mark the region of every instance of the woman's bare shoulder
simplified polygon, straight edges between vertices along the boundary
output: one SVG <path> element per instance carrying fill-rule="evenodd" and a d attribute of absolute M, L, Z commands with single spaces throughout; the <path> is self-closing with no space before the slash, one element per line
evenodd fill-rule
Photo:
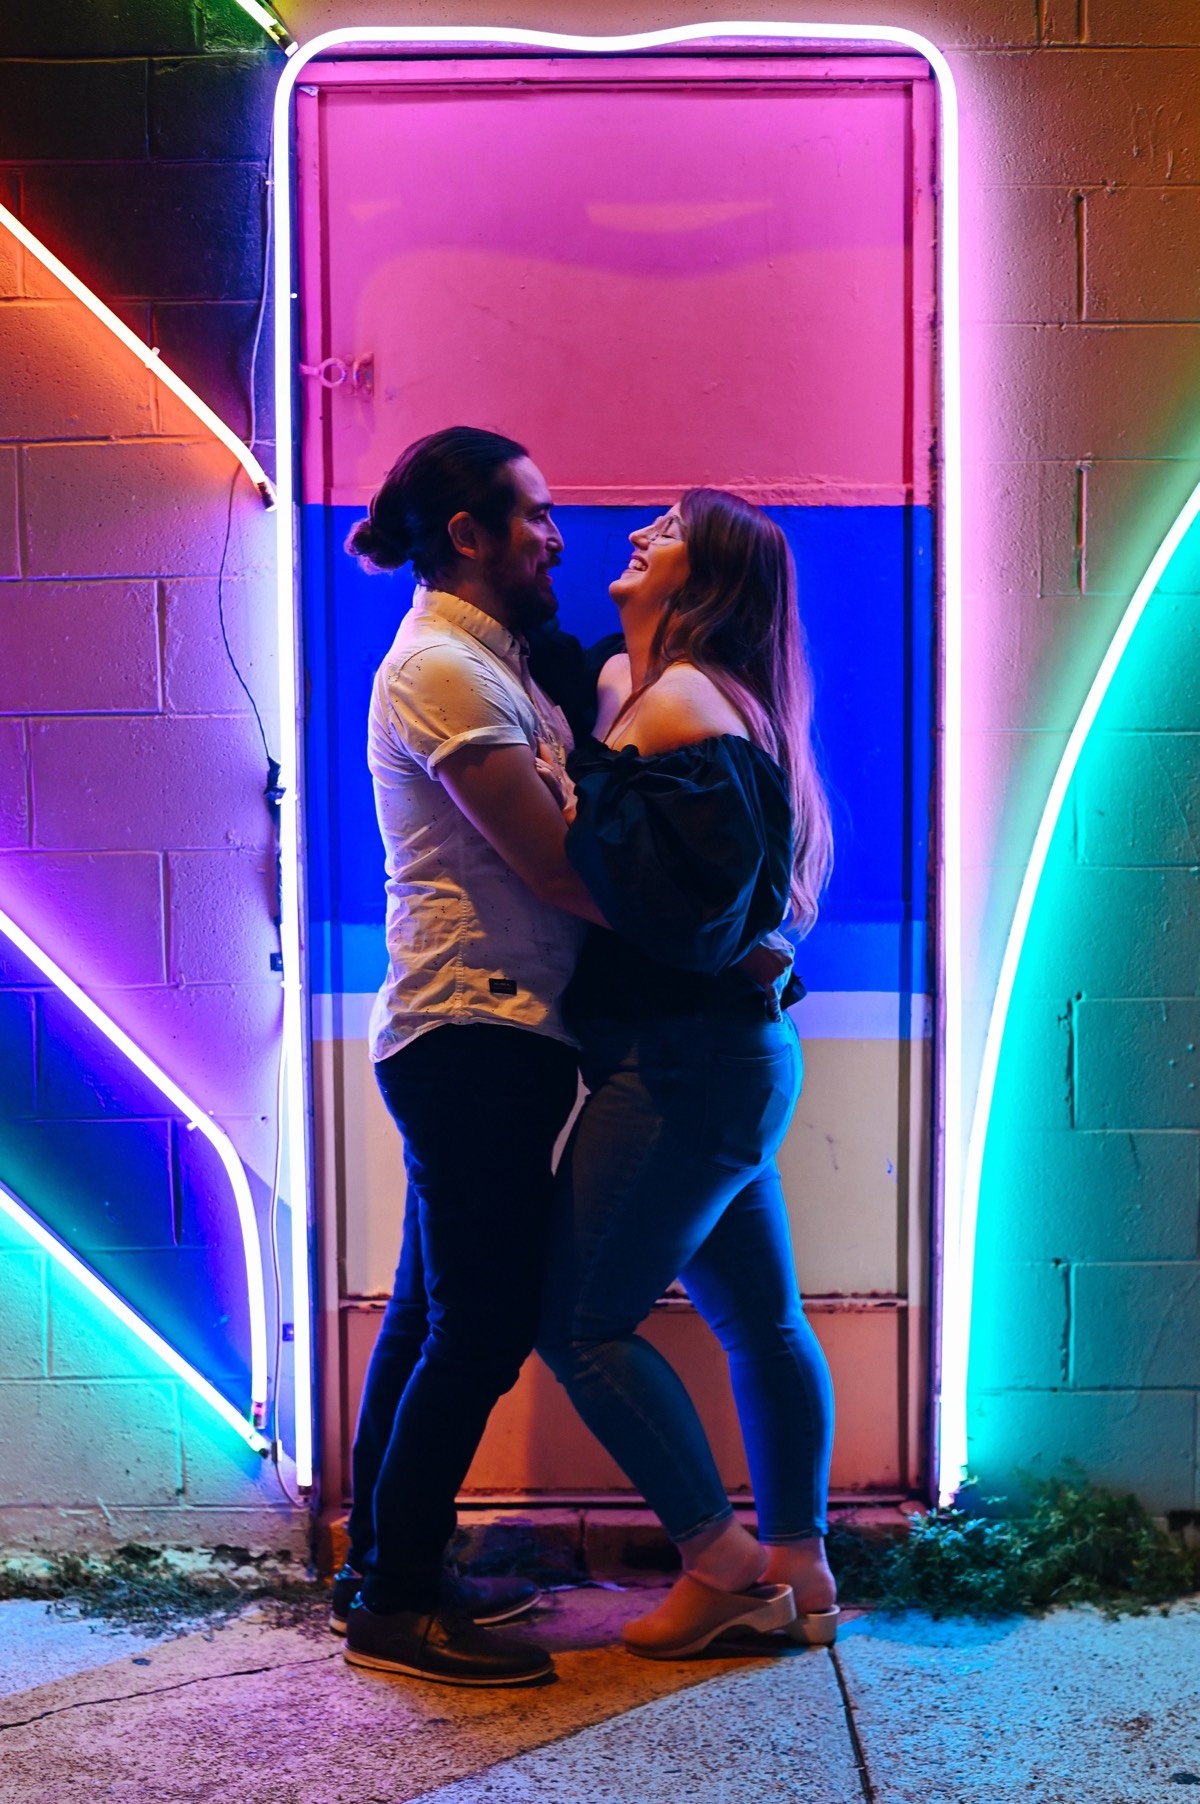
<path fill-rule="evenodd" d="M 671 664 L 639 700 L 630 723 L 629 738 L 645 756 L 671 750 L 709 738 L 730 735 L 747 736 L 746 725 L 735 708 L 712 679 L 693 665 Z"/>

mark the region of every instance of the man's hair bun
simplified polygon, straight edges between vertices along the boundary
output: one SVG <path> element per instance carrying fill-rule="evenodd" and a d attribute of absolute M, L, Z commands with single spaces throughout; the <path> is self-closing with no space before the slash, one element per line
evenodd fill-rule
<path fill-rule="evenodd" d="M 344 544 L 347 552 L 381 570 L 394 570 L 408 562 L 412 553 L 412 545 L 404 543 L 394 534 L 384 529 L 369 515 L 354 524 Z"/>

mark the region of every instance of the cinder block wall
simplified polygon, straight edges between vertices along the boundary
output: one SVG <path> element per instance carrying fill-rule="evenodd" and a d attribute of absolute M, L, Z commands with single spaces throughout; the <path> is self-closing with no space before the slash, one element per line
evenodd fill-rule
<path fill-rule="evenodd" d="M 221 638 L 217 581 L 221 579 L 229 641 L 274 743 L 273 525 L 231 455 L 2 230 L 0 234 L 0 902 L 231 1135 L 262 1205 L 273 1169 L 280 992 L 274 973 L 274 841 L 260 734 Z M 67 8 L 15 5 L 0 20 L 0 193 L 8 204 L 240 432 L 250 435 L 249 366 L 263 280 L 266 125 L 277 57 L 229 0 L 95 3 Z M 0 1237 L 0 1548 L 14 1549 L 140 1540 L 305 1550 L 308 1512 L 289 1507 L 270 1469 L 12 1228 Z M 71 1017 L 17 960 L 0 960 L 0 1126 L 9 1154 L 33 1172 L 74 1144 L 81 1189 L 97 1186 L 80 1252 L 114 1276 L 208 1257 L 187 1214 L 178 1138 L 143 1131 L 137 1160 L 118 1156 L 103 1080 L 83 1067 Z M 235 1321 L 245 1306 L 236 1220 L 226 1191 L 217 1290 Z M 258 381 L 258 454 L 271 463 L 269 319 Z M 77 1082 L 59 1081 L 78 1054 Z"/>
<path fill-rule="evenodd" d="M 960 87 L 964 123 L 967 494 L 968 944 L 973 963 L 971 1045 L 978 1049 L 1007 922 L 1052 768 L 1124 603 L 1197 474 L 1200 358 L 1196 281 L 1200 172 L 1200 21 L 1188 0 L 831 0 L 824 17 L 913 26 L 947 49 Z M 271 926 L 261 873 L 260 764 L 213 625 L 213 579 L 225 521 L 222 483 L 132 537 L 143 549 L 114 564 L 101 529 L 142 483 L 126 443 L 83 443 L 68 417 L 27 430 L 0 423 L 0 567 L 13 586 L 25 649 L 0 722 L 0 812 L 7 864 L 76 958 L 143 1027 L 163 1056 L 185 1046 L 192 1080 L 261 1171 L 269 1140 L 271 1009 L 257 1001 Z M 6 200 L 155 342 L 235 425 L 248 422 L 245 362 L 261 264 L 265 98 L 274 58 L 229 0 L 95 0 L 65 8 L 12 0 L 0 22 L 0 180 Z M 1196 1269 L 1194 1122 L 1181 1116 L 1169 1146 L 1132 1076 L 1127 1128 L 1168 1227 L 1147 1233 L 1127 1188 L 1121 1136 L 1097 1127 L 1091 1180 L 1032 1165 L 1028 1192 L 989 1197 L 1004 1259 L 1034 1268 L 1024 1297 L 998 1281 L 990 1294 L 1015 1311 L 1002 1363 L 975 1369 L 975 1391 L 1004 1404 L 976 1416 L 974 1456 L 984 1476 L 1057 1456 L 1071 1435 L 1086 1464 L 1167 1508 L 1194 1499 L 1196 1377 L 1185 1362 L 1166 1387 L 1133 1370 L 1087 1392 L 1123 1399 L 1100 1430 L 1095 1405 L 1062 1377 L 1062 1259 L 1130 1270 L 1090 1319 L 1130 1344 L 1152 1337 Z M 1186 952 L 1132 995 L 1115 983 L 1085 996 L 1103 1038 L 1126 1030 L 1106 1003 L 1147 1003 L 1184 1042 L 1197 993 L 1196 960 Z M 529 0 L 506 16 L 529 25 L 610 32 L 692 19 L 696 8 Z M 363 19 L 463 22 L 478 9 L 443 0 L 416 11 L 375 0 L 294 0 L 283 8 L 298 37 Z M 1032 1093 L 1050 1104 L 1063 1090 L 1062 1004 L 1090 982 L 1071 970 L 1029 1028 L 1025 1049 Z M 0 1395 L 66 1381 L 45 1376 L 44 1278 L 19 1261 L 33 1326 L 0 1348 Z M 29 1509 L 80 1500 L 81 1481 L 19 1434 L 10 1461 Z M 177 747 L 197 828 L 173 828 L 152 751 L 129 756 L 131 812 L 113 808 L 118 760 L 157 741 Z M 1150 860 L 1131 898 L 1135 863 L 1095 867 L 1134 943 L 1161 931 Z M 94 687 L 71 689 L 77 659 L 45 652 L 56 616 L 61 631 L 93 635 Z M 168 1463 L 151 1483 L 133 1462 L 120 1482 L 131 1506 L 167 1495 Z M 249 593 L 235 622 L 249 669 L 267 673 Z M 115 774 L 85 809 L 70 794 L 96 743 L 96 770 Z M 213 1509 L 246 1497 L 216 1471 L 204 1494 Z M 1172 1454 L 1164 1464 L 1154 1416 L 1169 1392 Z M 25 294 L 9 285 L 4 320 L 18 320 Z M 99 1523 L 100 1480 L 82 1486 Z M 153 454 L 164 472 L 178 453 L 165 442 Z M 767 16 L 793 17 L 796 7 L 768 0 Z M 1131 1040 L 1130 1069 L 1153 1069 Z M 1193 945 L 1181 914 L 1175 944 Z"/>

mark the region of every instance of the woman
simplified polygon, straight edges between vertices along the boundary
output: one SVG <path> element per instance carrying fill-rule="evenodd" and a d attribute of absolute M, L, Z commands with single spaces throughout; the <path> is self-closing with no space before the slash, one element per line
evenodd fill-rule
<path fill-rule="evenodd" d="M 567 998 L 589 1095 L 560 1166 L 554 1239 L 540 1349 L 587 1423 L 661 1518 L 680 1551 L 684 1572 L 660 1606 L 624 1631 L 631 1650 L 662 1659 L 699 1651 L 729 1628 L 790 1628 L 799 1640 L 832 1642 L 838 1613 L 823 1541 L 833 1408 L 828 1368 L 800 1304 L 776 1156 L 800 1090 L 801 1056 L 794 1025 L 738 961 L 787 917 L 802 933 L 812 925 L 832 852 L 828 811 L 811 744 L 811 688 L 796 607 L 794 566 L 782 531 L 760 510 L 726 492 L 695 488 L 652 526 L 632 534 L 633 556 L 610 591 L 620 610 L 627 651 L 603 667 L 595 741 L 568 761 L 578 798 L 565 849 L 614 932 L 592 928 Z M 727 1351 L 759 1514 L 759 1540 L 736 1521 L 692 1402 L 669 1363 L 634 1330 L 677 1275 Z"/>

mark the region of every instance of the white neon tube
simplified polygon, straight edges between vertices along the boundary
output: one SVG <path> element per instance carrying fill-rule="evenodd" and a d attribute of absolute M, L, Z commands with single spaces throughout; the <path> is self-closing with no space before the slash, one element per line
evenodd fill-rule
<path fill-rule="evenodd" d="M 239 437 L 194 391 L 103 302 L 5 207 L 0 204 L 0 224 L 98 319 L 160 382 L 180 399 L 196 417 L 232 454 L 247 473 L 268 509 L 275 506 L 274 488 L 262 465 Z"/>
<path fill-rule="evenodd" d="M 941 908 L 943 954 L 941 1107 L 945 1248 L 960 1248 L 963 1159 L 961 909 L 961 407 L 959 277 L 959 125 L 955 82 L 944 53 L 920 34 L 900 27 L 794 23 L 775 20 L 708 23 L 604 37 L 495 26 L 350 27 L 323 33 L 301 46 L 281 75 L 274 108 L 275 380 L 278 475 L 278 630 L 281 690 L 283 778 L 287 791 L 281 811 L 284 986 L 292 1214 L 298 1481 L 311 1482 L 311 1376 L 301 1348 L 311 1357 L 311 1319 L 308 1314 L 308 1165 L 304 1073 L 304 998 L 300 981 L 299 811 L 296 671 L 297 667 L 293 382 L 297 359 L 292 330 L 293 277 L 291 100 L 306 65 L 330 52 L 440 44 L 480 49 L 497 44 L 596 55 L 632 53 L 677 45 L 776 40 L 798 44 L 891 45 L 920 54 L 934 74 L 940 97 L 939 279 L 941 310 L 941 355 L 943 683 L 940 812 L 942 879 Z M 942 1332 L 940 1371 L 954 1370 L 957 1354 Z M 949 1257 L 943 1267 L 943 1290 L 950 1275 Z"/>
<path fill-rule="evenodd" d="M 270 7 L 260 4 L 258 0 L 236 0 L 239 7 L 289 56 L 296 53 L 298 46 L 285 24 Z"/>
<path fill-rule="evenodd" d="M 53 1233 L 4 1184 L 0 1182 L 0 1213 L 16 1223 L 42 1250 L 48 1254 L 209 1405 L 255 1452 L 265 1456 L 269 1451 L 269 1442 L 214 1386 Z"/>
<path fill-rule="evenodd" d="M 965 1165 L 959 1265 L 959 1289 L 953 1333 L 961 1340 L 962 1358 L 954 1367 L 956 1392 L 952 1399 L 943 1390 L 942 1492 L 946 1498 L 961 1480 L 967 1461 L 966 1410 L 967 1341 L 969 1337 L 974 1250 L 983 1163 L 1000 1055 L 1018 967 L 1052 840 L 1083 749 L 1114 676 L 1147 605 L 1189 529 L 1200 516 L 1200 490 L 1197 486 L 1164 540 L 1129 603 L 1090 688 L 1057 767 L 1038 827 L 1010 926 L 990 1016 Z"/>
<path fill-rule="evenodd" d="M 255 1212 L 245 1170 L 229 1138 L 117 1024 L 4 911 L 0 909 L 0 932 L 100 1031 L 211 1144 L 218 1155 L 232 1189 L 240 1227 L 248 1294 L 251 1364 L 250 1414 L 258 1425 L 265 1421 L 267 1394 L 267 1342 L 262 1257 Z"/>

